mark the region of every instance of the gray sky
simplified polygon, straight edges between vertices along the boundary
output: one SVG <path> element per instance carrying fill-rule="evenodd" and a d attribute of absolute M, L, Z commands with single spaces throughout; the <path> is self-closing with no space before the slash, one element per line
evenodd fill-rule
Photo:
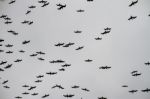
<path fill-rule="evenodd" d="M 0 61 L 8 61 L 8 63 L 4 65 L 0 65 L 0 68 L 4 68 L 8 64 L 14 64 L 10 69 L 6 69 L 4 72 L 0 72 L 0 99 L 12 99 L 16 96 L 21 96 L 25 99 L 40 99 L 45 94 L 51 94 L 47 99 L 65 99 L 62 94 L 76 94 L 72 99 L 92 99 L 96 99 L 103 96 L 109 99 L 150 99 L 150 93 L 144 93 L 140 91 L 150 87 L 150 81 L 149 77 L 150 73 L 150 66 L 147 66 L 143 63 L 150 61 L 150 23 L 150 17 L 147 16 L 150 14 L 150 0 L 139 0 L 139 2 L 131 7 L 127 7 L 133 0 L 95 0 L 92 2 L 88 2 L 85 0 L 47 0 L 50 4 L 45 7 L 41 7 L 37 0 L 16 0 L 16 2 L 12 4 L 8 4 L 11 0 L 0 1 L 0 15 L 5 14 L 9 16 L 13 22 L 12 24 L 4 24 L 5 20 L 0 17 L 0 38 L 5 40 L 4 42 L 0 42 L 0 49 L 5 51 L 0 54 Z M 65 71 L 59 71 L 59 70 L 63 64 L 53 64 L 48 62 L 50 61 L 60 59 L 65 60 L 65 63 L 71 64 L 71 66 L 65 68 Z M 59 42 L 66 43 L 72 42 L 76 44 L 66 48 L 53 46 Z M 36 75 L 44 75 L 43 82 L 37 84 L 33 81 L 37 80 Z M 25 84 L 32 86 L 37 86 L 37 88 L 31 91 L 21 87 L 21 86 Z M 57 10 L 56 4 L 60 3 L 68 5 L 63 10 Z M 39 55 L 35 57 L 28 56 L 38 51 L 41 51 L 47 53 L 44 55 Z M 56 84 L 60 84 L 66 89 L 62 90 L 50 88 Z M 107 26 L 111 28 L 110 34 L 102 35 L 101 34 Z M 138 70 L 138 72 L 143 74 L 134 78 L 130 73 L 135 70 Z M 23 24 L 20 23 L 25 20 L 29 20 L 35 22 L 31 25 Z M 24 15 L 31 5 L 35 5 L 36 9 L 31 9 L 31 13 Z M 3 88 L 2 81 L 9 80 L 6 84 L 11 88 L 9 89 Z M 99 67 L 108 65 L 112 69 L 105 70 L 99 69 Z M 51 76 L 44 74 L 47 72 L 57 72 L 56 75 Z M 6 31 L 13 30 L 19 34 L 16 36 Z M 72 85 L 80 85 L 79 89 L 71 89 Z M 129 21 L 127 19 L 131 16 L 137 16 L 136 19 Z M 29 44 L 24 45 L 21 43 L 25 40 L 30 40 Z M 8 44 L 12 44 L 14 45 L 11 49 L 4 46 Z M 134 89 L 139 91 L 133 94 L 128 92 L 133 89 Z M 26 91 L 30 92 L 29 96 L 20 94 Z M 83 8 L 85 12 L 78 13 L 75 11 Z M 39 95 L 35 96 L 30 95 L 30 94 L 38 91 Z M 10 50 L 15 52 L 12 54 L 6 54 L 5 52 Z M 21 59 L 24 61 L 17 63 L 13 62 L 17 59 Z M 86 92 L 80 89 L 85 88 L 90 89 L 90 92 Z M 79 34 L 74 33 L 75 30 L 80 30 L 83 32 Z M 84 46 L 84 48 L 80 50 L 74 50 L 80 46 Z M 46 60 L 43 61 L 37 60 L 40 56 Z M 24 53 L 18 53 L 21 49 L 27 51 Z M 102 40 L 95 40 L 96 36 L 102 38 Z M 92 59 L 92 62 L 85 62 L 86 59 Z M 128 85 L 128 88 L 123 88 L 122 85 Z"/>

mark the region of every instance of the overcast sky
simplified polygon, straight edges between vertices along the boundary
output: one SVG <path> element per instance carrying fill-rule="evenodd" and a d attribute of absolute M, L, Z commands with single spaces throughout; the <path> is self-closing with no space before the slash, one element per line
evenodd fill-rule
<path fill-rule="evenodd" d="M 0 83 L 6 80 L 10 80 L 7 84 L 11 89 L 5 89 L 3 84 L 0 84 L 0 99 L 12 99 L 16 96 L 21 96 L 25 99 L 40 99 L 45 94 L 49 94 L 51 95 L 45 99 L 65 99 L 62 94 L 76 94 L 72 99 L 96 99 L 103 96 L 109 99 L 150 99 L 150 93 L 144 93 L 140 91 L 150 87 L 150 66 L 147 66 L 143 63 L 150 61 L 150 17 L 148 16 L 150 13 L 150 0 L 139 0 L 138 3 L 131 7 L 128 6 L 133 0 L 93 0 L 93 2 L 88 2 L 85 0 L 47 0 L 50 4 L 42 8 L 38 1 L 39 0 L 16 0 L 16 2 L 12 4 L 8 4 L 11 0 L 0 0 L 0 16 L 3 14 L 11 18 L 12 24 L 4 24 L 5 20 L 0 17 L 0 38 L 5 40 L 4 42 L 0 42 L 0 49 L 5 51 L 0 53 L 0 61 L 8 61 L 8 63 L 4 65 L 0 65 L 0 68 L 4 68 L 8 64 L 14 64 L 11 68 L 4 71 L 5 72 L 0 72 Z M 35 86 L 38 88 L 28 92 L 31 94 L 35 92 L 40 93 L 37 96 L 25 95 L 20 94 L 28 90 L 20 87 L 25 84 Z M 63 64 L 54 64 L 50 63 L 48 61 L 61 59 L 72 66 L 65 68 L 65 71 L 59 71 L 59 70 Z M 53 46 L 60 42 L 67 44 L 67 43 L 71 42 L 76 44 L 66 48 Z M 37 84 L 33 81 L 37 80 L 36 75 L 44 75 L 43 82 Z M 35 57 L 30 57 L 30 55 L 38 51 L 41 51 L 47 53 L 44 55 L 39 55 Z M 63 90 L 50 88 L 56 84 L 61 84 L 65 89 Z M 135 70 L 138 70 L 138 72 L 143 74 L 134 78 L 130 73 Z M 56 4 L 60 4 L 66 4 L 66 7 L 61 10 L 57 10 Z M 100 35 L 107 27 L 111 28 L 110 34 Z M 36 9 L 31 9 L 31 13 L 24 15 L 31 5 L 35 5 Z M 24 20 L 34 21 L 32 25 L 22 24 Z M 46 75 L 45 72 L 57 72 L 57 74 L 52 76 Z M 106 70 L 98 69 L 102 66 L 110 66 L 111 68 Z M 20 34 L 16 35 L 7 32 L 9 30 L 13 30 Z M 77 89 L 71 89 L 72 85 L 78 85 L 82 88 Z M 136 19 L 129 21 L 127 20 L 131 16 L 137 16 Z M 24 45 L 21 43 L 25 40 L 30 40 L 30 43 Z M 12 44 L 14 45 L 11 49 L 4 46 L 8 44 Z M 133 89 L 139 91 L 133 94 L 128 92 Z M 13 62 L 17 59 L 21 59 L 24 61 L 17 63 Z M 90 92 L 86 92 L 80 89 L 85 88 L 90 89 Z M 10 50 L 15 52 L 11 54 L 6 54 L 5 52 Z M 84 46 L 84 48 L 80 50 L 74 50 L 80 46 Z M 46 60 L 43 61 L 37 60 L 40 56 Z M 83 33 L 73 33 L 77 30 L 81 30 Z M 102 38 L 102 40 L 95 40 L 96 36 Z M 75 12 L 80 9 L 84 9 L 84 12 Z M 91 62 L 84 62 L 88 59 L 94 60 Z M 19 53 L 19 50 L 27 51 L 24 53 Z M 122 85 L 128 85 L 128 88 L 123 88 Z"/>

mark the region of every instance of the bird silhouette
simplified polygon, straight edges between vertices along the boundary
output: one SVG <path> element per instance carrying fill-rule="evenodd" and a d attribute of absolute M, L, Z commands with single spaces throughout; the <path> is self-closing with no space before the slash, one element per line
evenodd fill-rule
<path fill-rule="evenodd" d="M 12 0 L 7 4 L 12 4 L 16 2 L 16 0 Z"/>
<path fill-rule="evenodd" d="M 71 98 L 75 96 L 74 94 L 64 94 L 63 96 L 67 98 Z"/>
<path fill-rule="evenodd" d="M 55 4 L 59 7 L 56 9 L 60 10 L 66 7 L 66 4 L 63 4 L 65 5 L 58 3 L 60 4 Z"/>
<path fill-rule="evenodd" d="M 49 94 L 45 94 L 45 95 L 41 97 L 43 98 L 49 97 Z"/>
<path fill-rule="evenodd" d="M 56 88 L 63 89 L 65 88 L 60 85 L 56 84 L 56 85 L 52 87 L 52 89 Z"/>
<path fill-rule="evenodd" d="M 134 1 L 132 1 L 130 5 L 129 3 L 129 7 L 130 7 L 138 3 L 138 0 Z"/>
<path fill-rule="evenodd" d="M 145 89 L 140 91 L 144 92 L 148 92 L 146 93 L 150 92 L 150 89 L 148 88 Z"/>
<path fill-rule="evenodd" d="M 128 21 L 136 19 L 138 17 L 136 16 L 131 16 L 127 19 L 130 20 Z"/>

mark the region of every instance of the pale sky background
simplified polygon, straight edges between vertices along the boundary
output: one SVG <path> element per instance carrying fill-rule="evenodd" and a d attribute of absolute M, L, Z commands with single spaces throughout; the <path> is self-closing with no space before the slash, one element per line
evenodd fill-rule
<path fill-rule="evenodd" d="M 0 18 L 0 38 L 6 39 L 5 40 L 0 48 L 6 51 L 13 50 L 13 54 L 0 53 L 0 61 L 4 61 L 6 60 L 14 65 L 9 69 L 5 70 L 4 72 L 0 72 L 0 83 L 1 83 L 5 80 L 10 80 L 6 85 L 10 86 L 10 89 L 5 89 L 2 84 L 0 84 L 0 99 L 12 99 L 16 96 L 21 96 L 25 99 L 40 99 L 45 94 L 50 94 L 50 97 L 45 99 L 64 99 L 63 94 L 71 93 L 69 94 L 76 94 L 72 99 L 94 99 L 103 96 L 109 99 L 150 99 L 150 93 L 144 93 L 140 91 L 150 87 L 150 66 L 145 66 L 144 63 L 150 61 L 150 17 L 147 16 L 150 14 L 150 0 L 140 0 L 134 7 L 127 7 L 133 0 L 94 0 L 94 2 L 88 2 L 85 0 L 47 0 L 51 3 L 44 8 L 40 7 L 42 5 L 37 2 L 39 0 L 18 0 L 13 4 L 9 5 L 10 0 L 0 1 L 0 15 L 7 14 L 12 19 L 13 23 L 8 25 L 4 24 L 4 20 Z M 38 92 L 39 96 L 23 95 L 20 94 L 28 90 L 26 90 L 20 86 L 25 84 L 34 85 L 38 87 L 29 93 Z M 72 66 L 66 68 L 66 71 L 62 72 L 57 71 L 61 68 L 61 64 L 50 64 L 48 61 L 60 59 L 64 60 Z M 53 46 L 58 42 L 62 42 L 67 43 L 72 42 L 76 44 L 68 48 L 58 47 Z M 42 51 L 46 53 L 46 55 L 34 57 L 35 58 L 30 57 L 29 55 L 37 51 Z M 43 82 L 38 84 L 34 82 L 38 74 L 44 74 Z M 78 85 L 82 88 L 88 88 L 91 92 L 85 92 L 80 89 L 70 89 L 74 85 Z M 54 89 L 52 91 L 51 87 L 56 84 L 60 84 L 65 88 L 64 90 Z M 55 5 L 59 3 L 66 4 L 66 8 L 59 11 Z M 106 27 L 112 28 L 111 33 L 104 35 L 100 35 Z M 133 77 L 130 73 L 135 70 L 138 70 L 142 75 L 138 77 Z M 29 15 L 25 15 L 26 12 L 31 4 L 36 6 Z M 20 23 L 25 20 L 31 20 L 35 23 L 31 25 L 22 24 Z M 7 31 L 11 29 L 19 33 L 19 35 L 15 36 L 7 32 Z M 44 73 L 48 72 L 50 71 L 59 73 L 57 75 L 49 76 Z M 105 70 L 98 69 L 101 66 L 107 66 L 111 66 L 111 69 Z M 129 15 L 138 16 L 135 20 L 128 21 Z M 32 40 L 28 45 L 22 45 L 23 40 Z M 134 89 L 140 90 L 136 93 L 132 94 L 127 91 Z M 7 44 L 13 44 L 13 48 L 7 48 L 3 46 Z M 83 50 L 76 51 L 75 49 L 80 46 L 84 46 Z M 86 12 L 80 13 L 75 11 L 79 9 L 84 9 Z M 81 30 L 82 34 L 75 34 L 74 30 Z M 13 63 L 17 59 L 22 59 L 23 61 L 19 63 Z M 46 61 L 39 61 L 37 57 L 43 57 Z M 100 41 L 93 39 L 96 37 L 103 37 Z M 85 62 L 86 59 L 92 59 L 93 61 L 89 63 Z M 25 53 L 20 53 L 17 51 L 22 49 L 25 50 Z M 128 85 L 128 88 L 120 87 L 123 85 Z M 2 65 L 0 68 L 2 68 L 7 65 Z"/>

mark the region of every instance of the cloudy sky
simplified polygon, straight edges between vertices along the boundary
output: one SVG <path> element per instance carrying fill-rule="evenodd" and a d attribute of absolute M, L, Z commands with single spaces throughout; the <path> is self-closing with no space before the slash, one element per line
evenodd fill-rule
<path fill-rule="evenodd" d="M 150 13 L 150 0 L 139 0 L 138 3 L 129 8 L 129 6 L 133 0 L 93 0 L 93 2 L 88 2 L 85 0 L 46 0 L 50 4 L 42 8 L 42 4 L 38 3 L 38 0 L 16 0 L 16 2 L 9 4 L 10 0 L 0 0 L 0 15 L 7 15 L 7 17 L 11 18 L 11 24 L 5 24 L 6 20 L 4 18 L 0 18 L 0 39 L 4 39 L 4 42 L 0 42 L 0 50 L 4 50 L 4 52 L 0 52 L 0 62 L 7 61 L 7 63 L 0 66 L 4 71 L 0 71 L 0 99 L 12 99 L 18 95 L 24 99 L 39 99 L 46 94 L 50 95 L 45 99 L 65 99 L 64 94 L 72 94 L 76 95 L 71 99 L 98 99 L 98 97 L 106 97 L 109 99 L 150 99 L 150 93 L 140 92 L 143 90 L 150 87 L 150 66 L 145 65 L 146 62 L 150 61 L 150 17 L 148 16 Z M 60 47 L 55 46 L 55 44 L 60 43 L 68 44 L 69 42 L 74 43 L 74 45 L 67 47 L 60 46 Z M 27 89 L 21 86 L 25 84 L 32 86 L 37 86 L 36 89 L 30 91 Z M 35 83 L 37 75 L 44 75 L 41 83 Z M 42 50 L 46 55 L 38 55 L 34 57 L 29 56 L 35 53 Z M 65 88 L 62 90 L 57 88 L 53 89 L 51 87 L 57 84 L 61 85 Z M 63 59 L 65 63 L 51 63 L 49 61 Z M 141 75 L 136 77 L 132 76 L 131 72 L 137 70 Z M 103 35 L 102 34 L 107 27 L 111 28 L 110 33 Z M 57 9 L 59 3 L 65 5 L 66 3 L 66 7 L 60 10 Z M 62 67 L 66 63 L 72 65 L 68 67 L 64 67 L 65 71 L 59 71 Z M 34 22 L 30 25 L 26 24 L 21 24 L 25 20 Z M 47 75 L 46 72 L 57 72 L 57 75 Z M 109 69 L 98 69 L 102 66 L 107 66 L 112 67 Z M 15 31 L 19 35 L 14 35 L 8 32 L 10 30 Z M 131 16 L 137 16 L 137 18 L 129 21 L 128 18 Z M 77 89 L 70 88 L 75 85 L 81 86 Z M 8 64 L 13 64 L 11 68 L 5 69 Z M 22 61 L 17 63 L 13 61 L 17 59 L 22 59 Z M 31 41 L 27 44 L 22 44 L 24 40 Z M 81 88 L 86 88 L 90 90 L 88 93 Z M 37 7 L 32 9 L 27 7 L 32 5 Z M 12 44 L 14 47 L 6 47 L 7 44 Z M 29 92 L 29 95 L 22 95 L 23 92 Z M 38 96 L 32 96 L 31 93 L 38 93 Z M 133 94 L 128 91 L 139 90 Z M 84 12 L 78 12 L 76 11 L 83 8 Z M 94 60 L 91 62 L 84 62 L 88 59 Z M 83 32 L 80 33 L 73 33 L 78 30 Z M 102 38 L 102 40 L 94 40 L 98 37 Z M 82 50 L 74 50 L 82 46 Z M 2 84 L 5 80 L 9 80 L 6 84 Z M 32 13 L 25 14 L 29 9 Z M 14 51 L 10 54 L 5 53 L 8 51 Z M 24 53 L 20 53 L 19 50 L 24 50 Z M 7 84 L 10 88 L 4 88 Z M 129 85 L 124 89 L 123 85 Z M 38 60 L 43 57 L 44 61 Z"/>

